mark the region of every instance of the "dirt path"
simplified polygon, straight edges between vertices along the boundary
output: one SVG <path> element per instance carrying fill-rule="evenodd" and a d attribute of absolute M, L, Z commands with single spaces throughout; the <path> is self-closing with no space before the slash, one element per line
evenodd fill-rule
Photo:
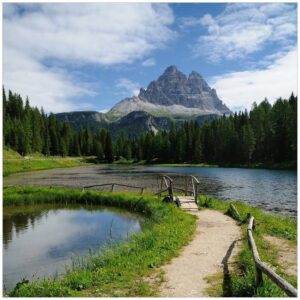
<path fill-rule="evenodd" d="M 186 202 L 191 200 L 186 197 L 182 203 L 182 208 L 197 216 L 198 220 L 197 227 L 194 239 L 186 246 L 180 255 L 172 260 L 170 264 L 166 265 L 162 268 L 165 273 L 166 280 L 161 287 L 161 296 L 166 297 L 202 297 L 207 296 L 205 292 L 208 284 L 204 278 L 215 273 L 228 271 L 228 264 L 232 261 L 232 257 L 238 252 L 239 245 L 239 241 L 241 237 L 241 232 L 240 228 L 233 219 L 217 211 L 207 209 L 199 211 L 193 202 Z"/>

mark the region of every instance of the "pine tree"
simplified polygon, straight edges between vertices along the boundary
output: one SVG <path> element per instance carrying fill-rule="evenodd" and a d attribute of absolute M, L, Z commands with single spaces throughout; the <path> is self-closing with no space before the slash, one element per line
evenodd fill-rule
<path fill-rule="evenodd" d="M 128 160 L 130 160 L 132 157 L 131 144 L 128 142 L 130 141 L 128 141 L 125 146 L 125 148 L 124 157 Z"/>
<path fill-rule="evenodd" d="M 70 145 L 69 154 L 72 156 L 81 156 L 81 153 L 79 139 L 79 135 L 75 133 L 74 133 L 72 137 L 72 141 Z"/>
<path fill-rule="evenodd" d="M 247 125 L 243 125 L 242 130 L 242 152 L 243 162 L 250 162 L 252 159 L 253 152 L 255 148 L 255 139 L 254 134 L 252 128 L 249 124 L 245 124 Z"/>
<path fill-rule="evenodd" d="M 105 150 L 104 152 L 106 160 L 110 163 L 112 163 L 114 160 L 113 146 L 112 141 L 111 133 L 109 132 L 107 132 L 106 135 Z"/>
<path fill-rule="evenodd" d="M 97 140 L 95 140 L 93 148 L 93 153 L 98 159 L 102 160 L 103 159 L 104 151 L 103 153 L 103 148 L 101 142 Z"/>
<path fill-rule="evenodd" d="M 9 143 L 9 137 L 11 125 L 10 118 L 8 117 L 7 110 L 7 100 L 5 90 L 3 86 L 3 88 L 3 124 L 3 141 L 4 145 L 8 145 Z"/>

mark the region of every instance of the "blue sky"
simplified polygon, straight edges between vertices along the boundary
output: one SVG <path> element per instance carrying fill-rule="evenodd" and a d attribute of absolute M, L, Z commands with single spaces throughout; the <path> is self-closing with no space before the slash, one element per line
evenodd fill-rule
<path fill-rule="evenodd" d="M 103 3 L 83 4 L 60 3 L 50 4 L 19 4 L 5 3 L 3 11 L 3 81 L 5 88 L 29 97 L 31 104 L 39 107 L 43 106 L 46 112 L 58 112 L 80 110 L 88 110 L 105 111 L 125 97 L 135 95 L 141 87 L 145 87 L 162 73 L 167 66 L 175 65 L 183 72 L 187 74 L 194 70 L 200 73 L 217 92 L 219 96 L 231 110 L 249 109 L 254 101 L 259 102 L 266 97 L 272 102 L 279 97 L 288 97 L 292 91 L 297 94 L 297 8 L 295 3 L 244 4 L 216 3 L 212 4 L 198 3 L 186 4 L 180 3 L 166 4 L 136 3 L 108 4 Z"/>

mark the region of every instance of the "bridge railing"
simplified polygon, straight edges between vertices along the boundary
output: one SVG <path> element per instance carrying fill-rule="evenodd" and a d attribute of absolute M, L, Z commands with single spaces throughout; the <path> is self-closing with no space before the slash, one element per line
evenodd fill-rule
<path fill-rule="evenodd" d="M 173 197 L 173 179 L 168 176 L 169 175 L 162 175 L 164 174 L 160 175 L 161 179 L 160 184 L 160 190 L 154 195 L 160 195 L 165 192 L 168 192 L 170 198 L 172 199 Z"/>
<path fill-rule="evenodd" d="M 195 176 L 191 175 L 190 174 L 192 184 L 193 194 L 194 199 L 196 204 L 198 203 L 198 188 L 200 183 L 199 181 Z"/>
<path fill-rule="evenodd" d="M 173 191 L 178 191 L 182 192 L 186 195 L 191 194 L 196 204 L 198 202 L 199 188 L 200 182 L 195 176 L 191 175 L 185 177 L 185 184 L 184 188 L 175 187 L 173 179 L 171 178 L 167 175 L 162 174 L 161 176 L 160 174 L 161 179 L 160 184 L 160 189 L 156 194 L 156 195 L 160 195 L 165 192 L 168 192 L 170 197 L 173 197 Z M 189 190 L 189 186 L 191 186 L 193 190 Z"/>

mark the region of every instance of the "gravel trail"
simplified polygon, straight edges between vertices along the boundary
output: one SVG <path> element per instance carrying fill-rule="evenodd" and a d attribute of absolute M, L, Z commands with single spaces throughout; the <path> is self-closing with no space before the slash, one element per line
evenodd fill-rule
<path fill-rule="evenodd" d="M 239 243 L 242 234 L 240 228 L 233 219 L 217 211 L 207 209 L 198 211 L 195 203 L 189 202 L 192 199 L 186 198 L 181 198 L 182 208 L 198 217 L 196 233 L 192 241 L 184 248 L 182 253 L 177 257 L 172 259 L 171 263 L 162 267 L 165 273 L 166 282 L 161 285 L 161 297 L 204 297 L 208 295 L 204 292 L 208 286 L 208 284 L 204 277 L 220 272 L 227 272 L 230 264 L 233 260 L 233 258 L 239 249 Z"/>

